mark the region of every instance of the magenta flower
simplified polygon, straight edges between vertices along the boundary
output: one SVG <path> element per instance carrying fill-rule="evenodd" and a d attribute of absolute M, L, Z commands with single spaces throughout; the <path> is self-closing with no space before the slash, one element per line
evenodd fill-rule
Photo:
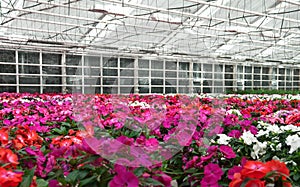
<path fill-rule="evenodd" d="M 201 185 L 202 187 L 207 186 L 214 186 L 218 187 L 218 182 L 221 178 L 224 173 L 220 167 L 216 164 L 210 163 L 204 167 L 204 176 L 202 180 L 201 181 Z"/>
<path fill-rule="evenodd" d="M 225 145 L 221 145 L 219 149 L 220 149 L 220 150 L 223 154 L 225 158 L 229 159 L 237 157 L 236 156 L 236 155 L 232 148 L 229 146 Z"/>
<path fill-rule="evenodd" d="M 164 187 L 171 187 L 171 184 L 172 178 L 166 174 L 161 171 L 157 173 L 160 175 L 158 176 L 153 176 L 154 179 L 162 183 L 163 185 L 164 183 Z"/>
<path fill-rule="evenodd" d="M 139 183 L 139 181 L 137 177 L 132 173 L 126 170 L 127 169 L 123 166 L 116 164 L 114 168 L 117 174 L 114 177 L 109 183 L 109 186 L 112 187 L 121 187 L 125 186 L 130 187 L 138 187 Z"/>
<path fill-rule="evenodd" d="M 240 136 L 243 134 L 238 130 L 231 130 L 228 134 L 229 137 L 240 138 Z"/>
<path fill-rule="evenodd" d="M 232 168 L 228 170 L 228 179 L 233 180 L 234 179 L 234 175 L 235 173 L 239 173 L 242 169 L 242 167 L 240 166 L 233 166 Z"/>
<path fill-rule="evenodd" d="M 48 185 L 50 186 L 48 187 L 60 187 L 59 182 L 56 180 L 50 180 Z"/>

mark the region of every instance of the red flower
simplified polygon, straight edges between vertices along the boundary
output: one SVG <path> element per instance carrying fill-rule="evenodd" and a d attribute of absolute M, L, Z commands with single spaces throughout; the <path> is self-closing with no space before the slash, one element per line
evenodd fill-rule
<path fill-rule="evenodd" d="M 16 149 L 20 149 L 27 146 L 34 146 L 38 148 L 40 148 L 42 144 L 42 138 L 37 134 L 35 130 L 31 130 L 27 125 L 25 126 L 18 125 L 18 130 L 14 133 L 16 134 L 16 138 L 13 141 L 14 146 Z"/>
<path fill-rule="evenodd" d="M 289 174 L 289 170 L 286 166 L 285 163 L 281 162 L 277 160 L 273 160 L 266 162 L 266 166 L 270 168 L 271 171 L 275 171 L 279 173 L 279 174 L 283 174 L 287 176 L 289 176 L 290 172 Z"/>
<path fill-rule="evenodd" d="M 245 186 L 246 187 L 265 187 L 266 185 L 265 186 L 265 181 L 262 181 L 258 179 L 254 180 L 251 180 L 248 182 L 247 183 Z"/>
<path fill-rule="evenodd" d="M 8 133 L 8 129 L 7 128 L 4 128 L 0 129 L 0 143 L 5 146 L 6 145 L 7 145 L 9 141 L 8 138 L 9 138 Z"/>
<path fill-rule="evenodd" d="M 19 184 L 22 180 L 22 175 L 24 174 L 20 173 L 16 173 L 11 171 L 9 171 L 1 167 L 0 168 L 0 186 L 3 187 L 15 187 L 19 185 Z"/>
<path fill-rule="evenodd" d="M 0 163 L 2 164 L 6 164 L 5 168 L 16 167 L 17 164 L 19 164 L 18 162 L 18 158 L 16 154 L 13 153 L 10 149 L 0 148 Z"/>
<path fill-rule="evenodd" d="M 240 187 L 242 185 L 243 181 L 241 177 L 242 177 L 240 173 L 235 173 L 233 177 L 235 178 L 230 182 L 229 187 Z"/>
<path fill-rule="evenodd" d="M 276 178 L 275 179 L 275 181 L 280 177 L 282 177 L 283 180 L 287 180 L 287 177 L 285 177 L 290 175 L 289 169 L 286 166 L 286 164 L 277 160 L 271 160 L 266 163 L 266 167 L 267 166 L 269 167 L 271 171 L 276 172 L 272 177 Z M 284 187 L 291 187 L 291 183 L 289 182 L 284 182 Z"/>
<path fill-rule="evenodd" d="M 263 178 L 270 170 L 270 168 L 263 163 L 264 162 L 256 161 L 247 161 L 244 166 L 241 172 L 241 175 L 250 178 L 260 179 Z"/>

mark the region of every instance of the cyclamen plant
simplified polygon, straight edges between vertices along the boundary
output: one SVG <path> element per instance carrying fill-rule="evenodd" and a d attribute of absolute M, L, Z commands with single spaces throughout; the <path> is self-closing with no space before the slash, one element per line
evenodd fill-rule
<path fill-rule="evenodd" d="M 177 96 L 160 96 L 154 95 L 146 96 L 132 95 L 128 97 L 122 98 L 123 104 L 112 102 L 112 95 L 79 96 L 69 95 L 45 94 L 17 94 L 1 93 L 0 98 L 0 186 L 48 186 L 52 187 L 67 186 L 167 186 L 247 186 L 295 186 L 300 183 L 300 157 L 299 140 L 300 132 L 299 121 L 300 99 L 287 97 L 281 98 L 268 98 L 256 96 L 225 97 L 220 99 L 204 96 L 192 98 Z M 158 152 L 165 142 L 172 139 L 182 147 L 175 152 Z M 113 161 L 104 152 L 120 153 L 120 149 L 124 149 L 116 145 L 125 145 L 133 148 L 124 155 L 117 157 Z M 97 148 L 99 139 L 110 137 L 116 144 Z M 83 102 L 78 106 L 85 106 L 82 111 L 73 101 L 80 98 Z M 153 154 L 141 154 L 139 146 Z M 194 125 L 195 129 L 179 131 L 181 129 L 188 129 Z M 129 154 L 138 157 L 127 157 Z M 163 111 L 163 115 L 155 112 Z M 78 113 L 83 115 L 73 115 Z M 192 100 L 196 102 L 187 102 Z"/>

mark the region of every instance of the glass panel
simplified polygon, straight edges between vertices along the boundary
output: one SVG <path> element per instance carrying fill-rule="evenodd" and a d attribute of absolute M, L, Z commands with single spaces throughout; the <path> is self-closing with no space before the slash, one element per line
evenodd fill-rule
<path fill-rule="evenodd" d="M 103 76 L 118 76 L 118 70 L 116 69 L 103 69 Z"/>
<path fill-rule="evenodd" d="M 245 66 L 245 73 L 252 73 L 252 66 Z"/>
<path fill-rule="evenodd" d="M 132 78 L 121 78 L 120 81 L 120 85 L 132 85 L 133 87 L 134 83 L 134 79 Z"/>
<path fill-rule="evenodd" d="M 256 74 L 260 74 L 261 68 L 262 67 L 254 67 L 254 73 Z"/>
<path fill-rule="evenodd" d="M 25 52 L 19 52 L 19 56 L 18 59 L 20 64 L 39 64 L 39 53 Z"/>
<path fill-rule="evenodd" d="M 201 73 L 193 73 L 193 78 L 196 79 L 200 79 L 201 77 Z"/>
<path fill-rule="evenodd" d="M 43 76 L 43 84 L 62 84 L 62 81 L 61 77 L 57 76 Z"/>
<path fill-rule="evenodd" d="M 151 60 L 151 69 L 161 69 L 162 71 L 163 67 L 163 61 L 161 61 Z"/>
<path fill-rule="evenodd" d="M 62 92 L 62 88 L 61 87 L 51 86 L 45 86 L 47 87 L 43 87 L 43 92 L 46 93 L 61 93 Z"/>
<path fill-rule="evenodd" d="M 252 80 L 252 75 L 246 74 L 245 76 L 244 74 L 244 79 L 248 80 Z"/>
<path fill-rule="evenodd" d="M 100 67 L 100 57 L 92 56 L 85 56 L 84 59 L 84 65 L 87 66 L 96 67 Z"/>
<path fill-rule="evenodd" d="M 16 87 L 14 86 L 1 86 L 0 84 L 0 93 L 3 92 L 16 92 Z"/>
<path fill-rule="evenodd" d="M 193 66 L 193 71 L 201 71 L 201 64 L 199 63 L 194 63 Z"/>
<path fill-rule="evenodd" d="M 134 59 L 129 59 L 121 58 L 120 61 L 120 67 L 123 68 L 134 68 Z"/>
<path fill-rule="evenodd" d="M 0 62 L 11 62 L 15 63 L 15 51 L 5 50 L 0 50 Z"/>
<path fill-rule="evenodd" d="M 19 79 L 20 84 L 40 84 L 40 77 L 36 76 L 20 76 Z"/>
<path fill-rule="evenodd" d="M 147 70 L 139 70 L 138 72 L 138 76 L 141 77 L 149 77 L 149 71 Z"/>
<path fill-rule="evenodd" d="M 16 65 L 1 64 L 0 65 L 0 73 L 16 73 Z"/>
<path fill-rule="evenodd" d="M 187 62 L 179 62 L 179 70 L 189 71 L 189 63 Z"/>
<path fill-rule="evenodd" d="M 20 86 L 20 88 L 19 88 L 21 93 L 25 92 L 32 93 L 39 93 L 40 91 L 40 87 L 28 86 L 24 87 L 26 86 Z"/>
<path fill-rule="evenodd" d="M 225 65 L 225 72 L 233 72 L 233 65 Z"/>
<path fill-rule="evenodd" d="M 151 87 L 151 93 L 163 93 L 163 87 Z"/>
<path fill-rule="evenodd" d="M 120 93 L 123 94 L 127 94 L 134 93 L 134 87 L 121 87 L 120 89 Z"/>
<path fill-rule="evenodd" d="M 212 81 L 208 80 L 204 80 L 203 83 L 203 93 L 211 93 L 212 89 L 211 91 Z"/>
<path fill-rule="evenodd" d="M 203 64 L 203 68 L 205 72 L 212 72 L 212 65 L 210 64 Z"/>
<path fill-rule="evenodd" d="M 243 79 L 243 66 L 237 66 L 237 79 L 239 80 Z"/>
<path fill-rule="evenodd" d="M 120 76 L 133 77 L 134 75 L 134 70 L 122 69 L 120 71 Z"/>
<path fill-rule="evenodd" d="M 163 79 L 151 79 L 151 85 L 163 85 Z"/>
<path fill-rule="evenodd" d="M 175 71 L 166 71 L 165 73 L 165 77 L 168 78 L 176 78 L 177 76 L 177 72 Z"/>
<path fill-rule="evenodd" d="M 0 84 L 16 84 L 16 76 L 14 75 L 0 75 Z"/>
<path fill-rule="evenodd" d="M 233 86 L 233 81 L 225 81 L 225 86 Z"/>
<path fill-rule="evenodd" d="M 19 65 L 19 72 L 22 74 L 40 74 L 40 67 L 38 66 L 22 65 Z"/>
<path fill-rule="evenodd" d="M 62 64 L 61 63 L 61 55 L 57 54 L 53 54 L 43 53 L 42 56 L 42 64 L 58 65 Z"/>
<path fill-rule="evenodd" d="M 179 78 L 188 78 L 189 76 L 189 72 L 185 71 L 187 72 L 178 72 Z"/>
<path fill-rule="evenodd" d="M 151 77 L 159 77 L 159 78 L 163 77 L 163 71 L 158 71 L 152 70 L 151 73 Z"/>
<path fill-rule="evenodd" d="M 111 57 L 113 58 L 105 57 L 103 59 L 103 67 L 118 67 L 118 60 L 119 59 L 115 58 Z"/>
<path fill-rule="evenodd" d="M 61 73 L 61 67 L 46 66 L 43 66 L 42 69 L 42 74 L 44 75 L 48 75 L 46 74 L 51 75 L 61 75 L 62 71 Z"/>
<path fill-rule="evenodd" d="M 81 56 L 73 55 L 66 55 L 66 65 L 72 65 L 77 66 L 81 65 L 81 61 L 82 57 Z"/>
<path fill-rule="evenodd" d="M 145 60 L 139 59 L 138 62 L 138 67 L 141 68 L 147 68 L 148 70 L 149 66 L 149 60 Z"/>
<path fill-rule="evenodd" d="M 271 68 L 267 67 L 263 67 L 262 70 L 262 74 L 269 74 L 269 69 Z"/>
<path fill-rule="evenodd" d="M 66 67 L 66 74 L 69 75 L 81 75 L 82 73 L 82 68 L 78 67 Z"/>
<path fill-rule="evenodd" d="M 204 73 L 204 79 L 212 79 L 212 73 Z"/>
<path fill-rule="evenodd" d="M 170 70 L 177 70 L 177 62 L 175 61 L 166 61 L 165 64 L 165 69 Z"/>

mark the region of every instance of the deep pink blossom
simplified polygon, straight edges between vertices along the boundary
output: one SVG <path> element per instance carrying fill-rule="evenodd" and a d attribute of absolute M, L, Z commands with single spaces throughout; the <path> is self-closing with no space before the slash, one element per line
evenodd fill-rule
<path fill-rule="evenodd" d="M 229 137 L 240 138 L 240 136 L 243 134 L 238 130 L 231 130 L 228 134 Z"/>
<path fill-rule="evenodd" d="M 112 187 L 120 187 L 124 186 L 131 187 L 138 187 L 139 183 L 139 181 L 137 177 L 131 172 L 127 171 L 125 167 L 120 165 L 116 164 L 114 168 L 115 172 L 117 173 L 111 181 L 109 182 L 109 186 Z"/>
<path fill-rule="evenodd" d="M 228 159 L 235 158 L 236 156 L 235 152 L 233 150 L 230 146 L 225 145 L 221 145 L 219 148 L 222 153 L 223 153 L 224 157 Z"/>
<path fill-rule="evenodd" d="M 157 176 L 153 176 L 153 178 L 162 183 L 162 185 L 163 183 L 165 187 L 171 187 L 171 184 L 172 178 L 166 174 L 161 171 L 157 173 L 159 175 Z"/>
<path fill-rule="evenodd" d="M 221 178 L 224 173 L 221 168 L 220 168 L 218 164 L 209 163 L 209 164 L 204 167 L 204 176 L 202 180 L 201 181 L 201 186 L 214 186 L 218 187 L 218 182 Z"/>

